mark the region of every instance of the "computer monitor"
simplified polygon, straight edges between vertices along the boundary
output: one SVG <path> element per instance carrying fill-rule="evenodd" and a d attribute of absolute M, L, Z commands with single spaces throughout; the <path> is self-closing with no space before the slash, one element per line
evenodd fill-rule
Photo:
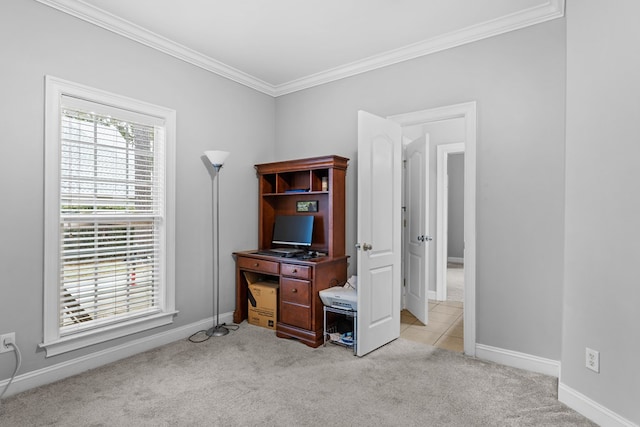
<path fill-rule="evenodd" d="M 272 244 L 280 244 L 296 246 L 311 246 L 312 240 L 314 217 L 313 215 L 276 215 L 274 224 Z"/>

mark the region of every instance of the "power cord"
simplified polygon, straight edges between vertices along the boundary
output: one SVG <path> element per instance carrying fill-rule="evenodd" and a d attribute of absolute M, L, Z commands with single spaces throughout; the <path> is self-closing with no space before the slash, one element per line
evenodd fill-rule
<path fill-rule="evenodd" d="M 210 339 L 212 337 L 207 335 L 206 334 L 207 330 L 201 330 L 189 336 L 188 340 L 193 343 L 201 343 L 206 341 Z M 226 327 L 232 331 L 235 331 L 239 329 L 239 325 L 235 324 L 231 324 L 227 325 L 226 323 L 222 323 L 221 326 L 225 326 Z M 202 339 L 197 339 L 196 341 L 195 337 L 201 335 L 201 334 L 205 334 L 206 338 Z"/>
<path fill-rule="evenodd" d="M 351 280 L 347 280 L 344 286 L 346 288 L 348 288 L 356 290 L 356 286 L 349 281 Z"/>
<path fill-rule="evenodd" d="M 355 283 L 351 283 L 351 279 L 355 279 L 355 276 L 351 276 L 342 286 L 345 288 L 350 288 L 355 290 L 356 288 Z M 332 279 L 331 279 L 329 283 L 330 287 L 333 286 L 340 286 L 340 281 L 337 280 L 339 279 L 334 278 Z"/>
<path fill-rule="evenodd" d="M 16 344 L 9 342 L 11 343 L 3 343 L 3 345 L 8 347 L 9 346 L 13 347 L 16 359 L 16 366 L 14 371 L 9 381 L 5 386 L 4 389 L 0 395 L 0 400 L 1 400 L 6 392 L 13 381 L 21 365 L 21 361 L 22 357 L 19 349 Z"/>

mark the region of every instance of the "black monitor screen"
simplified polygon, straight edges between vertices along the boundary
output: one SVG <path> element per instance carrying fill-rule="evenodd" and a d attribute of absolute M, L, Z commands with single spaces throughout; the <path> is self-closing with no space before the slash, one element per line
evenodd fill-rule
<path fill-rule="evenodd" d="M 274 226 L 272 243 L 277 244 L 282 244 L 306 246 L 311 246 L 314 216 L 312 215 L 276 215 Z"/>

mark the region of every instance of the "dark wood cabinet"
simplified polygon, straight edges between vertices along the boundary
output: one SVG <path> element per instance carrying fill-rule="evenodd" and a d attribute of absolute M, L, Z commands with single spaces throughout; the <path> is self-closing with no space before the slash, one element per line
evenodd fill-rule
<path fill-rule="evenodd" d="M 245 272 L 259 273 L 268 279 L 279 283 L 277 337 L 295 338 L 315 348 L 323 343 L 323 315 L 322 304 L 318 291 L 344 283 L 347 278 L 347 259 L 345 248 L 345 184 L 348 159 L 336 155 L 255 165 L 259 181 L 259 249 L 236 253 L 236 310 L 234 314 L 234 322 L 238 323 L 247 318 L 247 284 Z M 308 249 L 317 254 L 307 259 L 286 258 L 268 255 L 263 252 L 271 248 L 274 222 L 277 215 L 300 215 L 314 215 L 312 246 Z M 301 212 L 297 210 L 298 202 L 313 202 L 317 210 Z"/>
<path fill-rule="evenodd" d="M 259 249 L 270 249 L 275 215 L 294 215 L 302 213 L 296 211 L 297 202 L 317 202 L 317 212 L 303 212 L 314 216 L 314 226 L 311 250 L 325 253 L 330 257 L 345 256 L 345 211 L 346 193 L 345 184 L 348 159 L 336 155 L 255 165 L 259 181 Z M 326 184 L 323 190 L 323 180 Z"/>

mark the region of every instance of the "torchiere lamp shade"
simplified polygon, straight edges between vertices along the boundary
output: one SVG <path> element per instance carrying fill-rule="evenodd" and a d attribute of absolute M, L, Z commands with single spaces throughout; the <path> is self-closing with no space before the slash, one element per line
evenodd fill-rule
<path fill-rule="evenodd" d="M 211 150 L 209 151 L 205 151 L 204 153 L 207 157 L 213 166 L 222 166 L 229 155 L 230 153 L 225 151 L 215 150 Z"/>

